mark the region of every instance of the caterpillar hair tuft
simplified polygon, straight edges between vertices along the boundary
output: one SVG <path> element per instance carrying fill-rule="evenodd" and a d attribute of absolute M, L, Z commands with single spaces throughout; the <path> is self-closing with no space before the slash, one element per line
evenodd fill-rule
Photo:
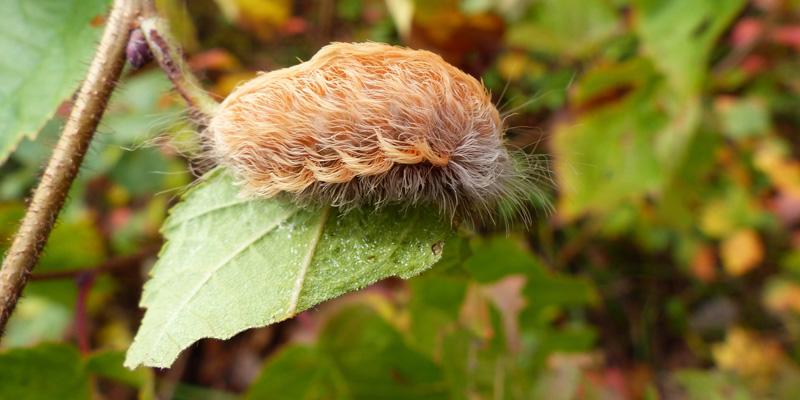
<path fill-rule="evenodd" d="M 450 217 L 471 222 L 493 221 L 501 209 L 513 209 L 527 221 L 526 203 L 534 196 L 542 197 L 542 185 L 549 181 L 548 169 L 537 159 L 527 157 L 521 152 L 510 152 L 505 146 L 503 121 L 488 92 L 479 81 L 446 62 L 434 53 L 375 43 L 333 43 L 324 47 L 310 60 L 294 66 L 261 74 L 238 87 L 221 105 L 206 129 L 214 159 L 232 170 L 246 194 L 269 197 L 284 193 L 303 203 L 328 204 L 345 209 L 367 205 L 381 206 L 392 203 L 408 205 L 433 204 Z"/>

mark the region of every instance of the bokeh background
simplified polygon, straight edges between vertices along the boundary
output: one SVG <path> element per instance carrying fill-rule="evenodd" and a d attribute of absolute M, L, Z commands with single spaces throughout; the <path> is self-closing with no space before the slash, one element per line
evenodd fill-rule
<path fill-rule="evenodd" d="M 156 66 L 126 72 L 57 227 L 1 345 L 0 372 L 23 376 L 47 369 L 47 381 L 74 385 L 78 398 L 92 392 L 105 398 L 175 398 L 198 399 L 258 398 L 653 399 L 800 398 L 800 97 L 800 3 L 796 0 L 296 0 L 158 0 L 206 90 L 221 99 L 245 78 L 310 58 L 318 48 L 331 41 L 381 41 L 432 50 L 484 82 L 507 117 L 509 144 L 549 156 L 557 185 L 550 189 L 554 211 L 540 213 L 530 230 L 469 232 L 445 245 L 445 258 L 429 272 L 409 281 L 389 280 L 320 306 L 284 323 L 245 332 L 228 341 L 204 340 L 192 347 L 169 370 L 123 370 L 120 362 L 143 313 L 137 306 L 142 283 L 162 241 L 158 231 L 169 207 L 194 177 L 197 142 L 179 99 Z M 0 169 L 0 248 L 6 245 L 24 211 L 25 201 L 53 145 L 70 105 L 67 101 L 34 141 L 25 141 Z"/>

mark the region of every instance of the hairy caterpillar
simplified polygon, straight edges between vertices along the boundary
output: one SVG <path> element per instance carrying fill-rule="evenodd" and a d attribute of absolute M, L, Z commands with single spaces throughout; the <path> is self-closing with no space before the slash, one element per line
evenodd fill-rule
<path fill-rule="evenodd" d="M 503 208 L 528 218 L 524 205 L 530 198 L 542 196 L 541 182 L 548 180 L 547 169 L 540 161 L 511 153 L 505 147 L 503 121 L 488 92 L 480 82 L 430 52 L 374 43 L 334 43 L 324 47 L 310 60 L 294 66 L 262 74 L 238 87 L 223 102 L 209 123 L 207 131 L 214 159 L 232 170 L 246 193 L 268 198 L 285 192 L 301 202 L 329 204 L 345 208 L 393 203 L 410 205 L 433 204 L 449 216 L 468 221 L 493 221 Z"/>

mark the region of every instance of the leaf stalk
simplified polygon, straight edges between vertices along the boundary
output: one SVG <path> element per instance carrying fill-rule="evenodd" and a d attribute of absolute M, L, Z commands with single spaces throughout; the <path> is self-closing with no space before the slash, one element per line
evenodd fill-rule
<path fill-rule="evenodd" d="M 187 103 L 192 118 L 201 130 L 205 127 L 218 106 L 217 101 L 204 91 L 201 84 L 190 70 L 184 59 L 182 51 L 170 34 L 170 30 L 166 20 L 153 14 L 143 17 L 140 21 L 140 27 L 155 59 L 172 83 L 175 89 Z"/>

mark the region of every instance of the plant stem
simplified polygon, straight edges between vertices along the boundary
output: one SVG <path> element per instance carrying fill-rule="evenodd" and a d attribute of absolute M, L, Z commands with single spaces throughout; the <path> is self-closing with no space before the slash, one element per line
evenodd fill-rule
<path fill-rule="evenodd" d="M 201 129 L 206 126 L 210 118 L 219 104 L 203 90 L 201 85 L 186 64 L 181 50 L 172 37 L 167 22 L 150 11 L 151 15 L 148 15 L 140 20 L 140 27 L 154 57 L 177 91 L 188 104 L 192 117 Z"/>
<path fill-rule="evenodd" d="M 37 262 L 65 200 L 70 187 L 78 172 L 82 161 L 125 63 L 125 50 L 131 27 L 140 9 L 140 0 L 115 0 L 101 40 L 91 64 L 86 78 L 82 85 L 61 136 L 50 159 L 24 218 L 3 262 L 0 272 L 0 332 L 3 331 L 33 268 Z"/>
<path fill-rule="evenodd" d="M 87 304 L 87 299 L 96 279 L 96 275 L 90 272 L 86 272 L 76 277 L 76 281 L 78 288 L 78 292 L 75 307 L 75 335 L 79 350 L 84 355 L 88 355 L 91 351 L 90 337 Z"/>

